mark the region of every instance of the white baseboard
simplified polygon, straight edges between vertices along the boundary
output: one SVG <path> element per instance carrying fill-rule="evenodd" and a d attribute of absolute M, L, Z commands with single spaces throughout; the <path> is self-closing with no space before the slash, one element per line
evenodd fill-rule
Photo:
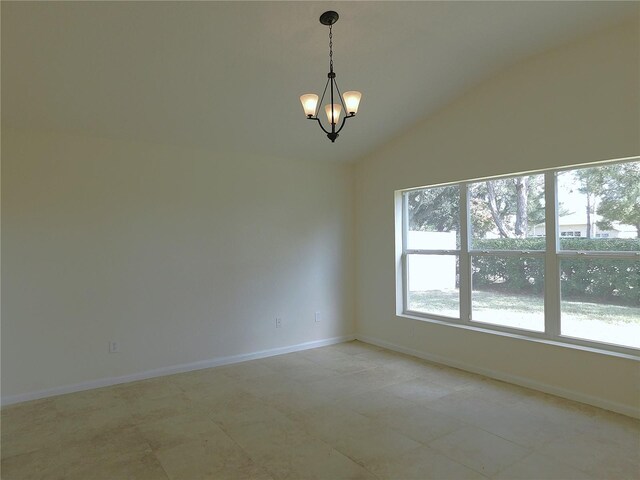
<path fill-rule="evenodd" d="M 636 418 L 640 418 L 640 409 L 568 389 L 540 382 L 524 377 L 487 369 L 452 359 L 401 346 L 372 337 L 364 335 L 356 335 L 357 340 L 374 345 L 427 360 L 436 363 L 445 365 L 528 388 L 587 404 Z"/>
<path fill-rule="evenodd" d="M 263 358 L 346 342 L 355 339 L 355 335 L 347 335 L 282 347 L 250 353 L 216 358 L 189 363 L 159 368 L 117 377 L 102 378 L 89 381 L 21 394 L 6 396 L 2 397 L 0 401 L 2 406 L 59 395 L 147 379 L 157 377 L 243 362 Z"/>

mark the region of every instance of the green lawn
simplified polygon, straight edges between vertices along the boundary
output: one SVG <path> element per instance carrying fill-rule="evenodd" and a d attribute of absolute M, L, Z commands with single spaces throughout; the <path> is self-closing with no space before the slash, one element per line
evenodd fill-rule
<path fill-rule="evenodd" d="M 598 321 L 613 324 L 635 324 L 640 325 L 640 307 L 636 307 L 569 301 L 562 301 L 562 308 L 563 317 L 570 317 L 576 320 Z M 542 312 L 544 307 L 542 297 L 483 291 L 473 291 L 473 303 L 474 311 L 490 311 L 503 312 L 507 311 L 513 314 L 529 315 L 533 312 Z M 409 305 L 410 310 L 421 311 L 457 316 L 459 298 L 457 290 L 443 291 L 432 290 L 421 292 L 410 292 Z"/>

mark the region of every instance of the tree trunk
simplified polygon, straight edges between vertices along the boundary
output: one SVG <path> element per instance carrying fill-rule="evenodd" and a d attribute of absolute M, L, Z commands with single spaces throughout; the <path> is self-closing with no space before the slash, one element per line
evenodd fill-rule
<path fill-rule="evenodd" d="M 528 211 L 527 213 L 528 195 L 527 182 L 526 177 L 518 177 L 515 179 L 516 195 L 516 212 L 515 233 L 516 237 L 523 238 L 527 237 L 528 223 Z"/>
<path fill-rule="evenodd" d="M 509 238 L 509 234 L 505 227 L 499 212 L 497 206 L 495 191 L 492 181 L 487 181 L 486 184 L 488 196 L 490 211 L 495 224 L 499 231 L 501 238 Z"/>
<path fill-rule="evenodd" d="M 587 200 L 586 212 L 587 224 L 587 229 L 586 231 L 587 239 L 591 239 L 592 235 L 591 220 L 591 195 L 589 192 L 586 196 Z"/>

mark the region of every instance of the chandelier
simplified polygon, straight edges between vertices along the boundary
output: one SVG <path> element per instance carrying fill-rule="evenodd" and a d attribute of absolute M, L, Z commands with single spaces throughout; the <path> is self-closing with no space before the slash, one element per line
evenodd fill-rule
<path fill-rule="evenodd" d="M 328 78 L 320 101 L 318 104 L 318 95 L 314 94 L 304 94 L 300 98 L 307 119 L 316 120 L 320 127 L 331 141 L 333 143 L 339 135 L 339 132 L 343 129 L 346 119 L 354 117 L 357 112 L 362 94 L 357 91 L 350 91 L 346 92 L 342 96 L 336 82 L 336 76 L 333 65 L 333 58 L 332 27 L 337 21 L 339 17 L 338 13 L 334 11 L 326 11 L 320 17 L 320 23 L 329 27 L 329 69 Z M 330 103 L 326 104 L 324 108 L 327 118 L 329 124 L 328 129 L 324 127 L 318 115 L 319 106 L 321 106 L 327 93 L 328 87 L 330 92 Z M 340 120 L 340 116 L 344 110 L 344 115 L 338 129 L 336 126 Z"/>

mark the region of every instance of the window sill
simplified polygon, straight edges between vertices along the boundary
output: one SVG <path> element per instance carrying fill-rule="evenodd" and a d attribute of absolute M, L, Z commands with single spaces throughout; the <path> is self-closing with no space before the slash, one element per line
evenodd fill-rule
<path fill-rule="evenodd" d="M 496 330 L 479 326 L 453 322 L 435 318 L 431 318 L 428 316 L 416 315 L 406 312 L 402 313 L 396 313 L 397 317 L 420 321 L 434 324 L 487 334 L 500 336 L 548 345 L 593 353 L 638 361 L 640 361 L 640 352 L 637 354 L 621 352 L 574 343 L 564 342 L 555 339 L 541 338 L 528 335 L 524 333 L 516 333 Z"/>

